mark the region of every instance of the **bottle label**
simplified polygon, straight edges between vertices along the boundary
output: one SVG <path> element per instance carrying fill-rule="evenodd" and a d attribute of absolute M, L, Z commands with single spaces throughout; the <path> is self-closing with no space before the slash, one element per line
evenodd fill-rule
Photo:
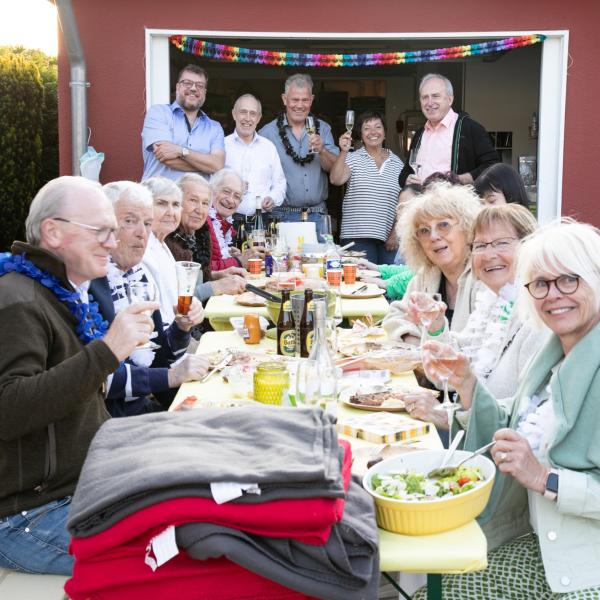
<path fill-rule="evenodd" d="M 279 342 L 280 350 L 280 354 L 284 356 L 295 356 L 296 338 L 296 334 L 294 330 L 289 330 L 281 333 Z"/>
<path fill-rule="evenodd" d="M 311 331 L 307 333 L 306 340 L 306 348 L 308 353 L 310 354 L 311 349 L 313 345 L 314 339 L 314 331 Z"/>
<path fill-rule="evenodd" d="M 312 300 L 308 303 L 307 307 L 307 311 L 312 312 L 314 312 L 314 301 Z"/>
<path fill-rule="evenodd" d="M 270 254 L 266 254 L 265 257 L 264 261 L 265 265 L 265 275 L 268 277 L 272 276 L 273 272 L 273 268 L 274 264 L 272 255 Z"/>
<path fill-rule="evenodd" d="M 327 260 L 326 267 L 327 270 L 341 270 L 342 268 L 342 264 L 340 258 L 332 258 Z"/>
<path fill-rule="evenodd" d="M 285 311 L 290 312 L 292 311 L 291 301 L 286 301 L 283 305 L 282 309 Z"/>

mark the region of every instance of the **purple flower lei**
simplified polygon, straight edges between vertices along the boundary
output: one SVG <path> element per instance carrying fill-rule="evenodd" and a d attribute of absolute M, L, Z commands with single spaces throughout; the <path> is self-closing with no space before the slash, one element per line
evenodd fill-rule
<path fill-rule="evenodd" d="M 89 295 L 89 304 L 82 303 L 79 294 L 63 287 L 57 278 L 46 271 L 42 271 L 23 255 L 16 255 L 6 254 L 0 257 L 0 277 L 12 271 L 17 272 L 37 281 L 52 292 L 61 302 L 65 304 L 78 321 L 75 331 L 81 341 L 85 344 L 104 336 L 108 328 L 108 324 L 99 313 L 98 304 Z"/>

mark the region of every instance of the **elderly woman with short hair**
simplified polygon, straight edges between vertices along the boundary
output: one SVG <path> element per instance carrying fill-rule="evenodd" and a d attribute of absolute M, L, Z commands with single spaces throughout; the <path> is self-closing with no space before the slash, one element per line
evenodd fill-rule
<path fill-rule="evenodd" d="M 175 319 L 174 307 L 177 303 L 178 298 L 177 279 L 175 260 L 171 251 L 165 242 L 166 237 L 178 228 L 181 219 L 182 193 L 178 186 L 170 179 L 160 176 L 156 176 L 143 181 L 142 185 L 151 192 L 153 200 L 153 216 L 152 231 L 149 236 L 148 243 L 141 263 L 143 267 L 155 283 L 160 293 L 162 319 L 165 324 L 171 323 Z"/>
<path fill-rule="evenodd" d="M 443 576 L 443 595 L 446 600 L 493 598 L 560 598 L 564 600 L 600 598 L 600 447 L 598 432 L 600 417 L 600 271 L 597 259 L 600 254 L 600 231 L 589 225 L 570 222 L 541 228 L 524 242 L 520 252 L 517 279 L 523 284 L 518 301 L 523 320 L 551 329 L 544 344 L 522 374 L 514 400 L 509 410 L 500 405 L 482 382 L 473 373 L 465 356 L 461 354 L 454 363 L 449 381 L 459 393 L 462 406 L 472 411 L 464 447 L 471 450 L 495 440 L 491 455 L 499 470 L 487 508 L 479 519 L 493 551 L 489 554 L 488 569 L 482 572 L 456 576 Z M 426 350 L 444 350 L 443 344 L 428 342 Z M 436 370 L 435 360 L 426 352 L 427 368 Z"/>
<path fill-rule="evenodd" d="M 401 217 L 398 230 L 401 241 L 401 250 L 407 264 L 415 273 L 408 286 L 403 300 L 390 304 L 390 311 L 383 321 L 383 327 L 391 338 L 412 341 L 420 334 L 420 326 L 414 308 L 413 292 L 439 293 L 448 308 L 446 315 L 452 331 L 460 331 L 465 325 L 474 305 L 475 296 L 478 287 L 471 273 L 469 248 L 472 225 L 481 207 L 481 203 L 470 187 L 441 182 L 431 185 L 426 191 L 409 202 Z"/>

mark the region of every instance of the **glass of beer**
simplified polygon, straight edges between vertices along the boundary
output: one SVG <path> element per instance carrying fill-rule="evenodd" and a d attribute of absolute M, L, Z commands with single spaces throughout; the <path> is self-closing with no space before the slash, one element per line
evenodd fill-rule
<path fill-rule="evenodd" d="M 177 316 L 184 316 L 188 314 L 196 286 L 199 279 L 202 283 L 202 277 L 201 264 L 189 261 L 178 261 L 176 265 L 178 288 L 178 293 Z"/>

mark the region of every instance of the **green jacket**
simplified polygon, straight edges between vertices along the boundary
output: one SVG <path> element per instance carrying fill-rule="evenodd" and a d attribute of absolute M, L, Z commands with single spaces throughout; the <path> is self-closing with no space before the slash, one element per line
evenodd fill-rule
<path fill-rule="evenodd" d="M 504 427 L 517 428 L 519 410 L 533 394 L 538 393 L 555 365 L 565 358 L 550 381 L 555 419 L 555 432 L 548 451 L 549 463 L 559 471 L 559 488 L 557 501 L 553 502 L 534 492 L 528 492 L 512 478 L 497 473 L 490 501 L 480 520 L 492 547 L 517 537 L 530 529 L 530 510 L 536 520 L 546 577 L 553 592 L 566 592 L 600 585 L 600 399 L 600 324 L 597 324 L 565 357 L 559 338 L 552 333 L 532 361 L 525 369 L 510 414 L 496 401 L 480 382 L 476 386 L 470 421 L 465 441 L 465 449 L 475 449 L 490 441 L 495 431 Z"/>

